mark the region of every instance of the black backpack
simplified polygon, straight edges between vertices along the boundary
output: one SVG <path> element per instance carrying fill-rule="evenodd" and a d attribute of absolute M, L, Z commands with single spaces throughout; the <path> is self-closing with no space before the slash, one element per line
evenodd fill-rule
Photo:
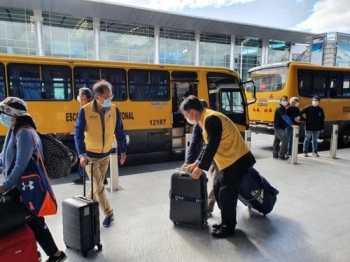
<path fill-rule="evenodd" d="M 70 174 L 71 170 L 71 154 L 69 148 L 60 141 L 51 135 L 47 134 L 42 134 L 38 132 L 38 134 L 42 142 L 44 155 L 44 164 L 49 178 L 53 179 L 57 179 L 61 178 L 66 177 Z"/>

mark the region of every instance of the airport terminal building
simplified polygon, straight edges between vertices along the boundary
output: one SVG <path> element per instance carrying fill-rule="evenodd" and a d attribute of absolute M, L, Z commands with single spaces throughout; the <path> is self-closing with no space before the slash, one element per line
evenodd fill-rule
<path fill-rule="evenodd" d="M 202 65 L 226 67 L 240 72 L 244 79 L 249 68 L 270 63 L 294 60 L 305 51 L 313 35 L 309 33 L 230 22 L 182 15 L 102 2 L 85 0 L 3 0 L 0 5 L 0 53 L 7 53 L 88 59 L 139 62 L 162 64 Z"/>

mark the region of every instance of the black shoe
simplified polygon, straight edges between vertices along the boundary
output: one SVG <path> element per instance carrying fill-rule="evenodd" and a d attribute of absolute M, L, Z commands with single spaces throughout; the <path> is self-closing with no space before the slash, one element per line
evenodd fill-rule
<path fill-rule="evenodd" d="M 235 228 L 229 228 L 225 225 L 223 225 L 218 229 L 216 230 L 211 233 L 212 236 L 218 238 L 224 238 L 234 234 L 235 232 Z"/>
<path fill-rule="evenodd" d="M 82 185 L 83 183 L 83 179 L 77 178 L 78 179 L 73 179 L 72 181 L 73 183 Z"/>
<path fill-rule="evenodd" d="M 273 158 L 275 158 L 275 159 L 279 158 L 278 155 L 279 154 L 273 154 Z"/>
<path fill-rule="evenodd" d="M 289 158 L 289 156 L 280 156 L 280 158 L 278 159 L 283 160 L 288 160 Z"/>
<path fill-rule="evenodd" d="M 60 256 L 50 256 L 48 260 L 45 261 L 47 262 L 62 262 L 66 260 L 67 258 L 66 254 L 62 251 L 61 252 Z"/>
<path fill-rule="evenodd" d="M 107 178 L 105 178 L 103 183 L 104 183 L 105 186 L 106 184 L 107 186 L 108 182 Z"/>
<path fill-rule="evenodd" d="M 220 229 L 223 224 L 222 223 L 221 221 L 220 223 L 214 224 L 213 223 L 212 228 L 216 229 Z"/>

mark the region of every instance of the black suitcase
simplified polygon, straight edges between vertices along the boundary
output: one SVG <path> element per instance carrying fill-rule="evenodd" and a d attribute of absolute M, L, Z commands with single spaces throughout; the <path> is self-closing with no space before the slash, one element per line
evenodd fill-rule
<path fill-rule="evenodd" d="M 90 200 L 85 197 L 86 193 L 85 184 L 85 173 L 84 175 L 83 182 L 84 192 L 84 196 L 76 196 L 66 199 L 62 202 L 63 236 L 64 242 L 67 248 L 75 249 L 82 252 L 83 257 L 87 257 L 87 252 L 97 246 L 99 252 L 102 248 L 102 244 L 100 242 L 100 231 L 99 210 L 99 206 L 98 202 L 94 200 Z M 93 196 L 93 163 L 90 164 L 91 170 L 91 191 Z"/>
<path fill-rule="evenodd" d="M 202 229 L 207 223 L 207 181 L 208 181 L 204 172 L 198 180 L 192 178 L 189 173 L 187 169 L 179 168 L 173 172 L 171 179 L 171 188 L 169 193 L 170 199 L 170 219 L 175 225 L 178 223 L 190 224 L 195 225 L 200 225 Z"/>
<path fill-rule="evenodd" d="M 277 200 L 277 195 L 279 192 L 276 188 L 272 187 L 268 181 L 264 177 L 260 175 L 258 171 L 252 167 L 246 175 L 244 176 L 239 195 L 239 199 L 242 203 L 251 208 L 255 209 L 265 215 L 271 212 Z"/>

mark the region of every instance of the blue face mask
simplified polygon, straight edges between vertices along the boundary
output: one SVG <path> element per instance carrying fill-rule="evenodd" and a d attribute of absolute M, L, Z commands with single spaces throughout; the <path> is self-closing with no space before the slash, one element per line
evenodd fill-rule
<path fill-rule="evenodd" d="M 111 105 L 111 103 L 112 99 L 105 99 L 103 103 L 102 104 L 103 107 L 106 108 L 110 107 Z"/>
<path fill-rule="evenodd" d="M 11 127 L 13 123 L 11 120 L 12 117 L 5 114 L 1 114 L 0 118 L 0 122 L 5 126 L 7 127 Z"/>

